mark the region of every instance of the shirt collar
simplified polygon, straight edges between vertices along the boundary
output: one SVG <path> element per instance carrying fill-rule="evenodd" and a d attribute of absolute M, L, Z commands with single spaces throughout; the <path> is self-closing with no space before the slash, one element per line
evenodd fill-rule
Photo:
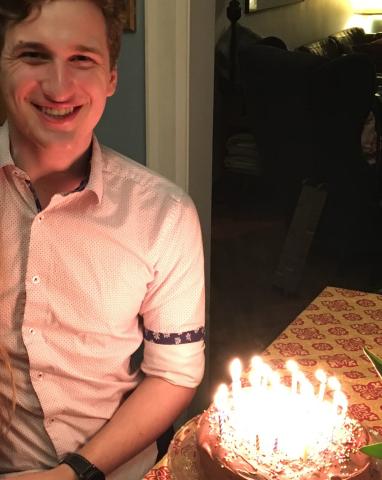
<path fill-rule="evenodd" d="M 94 191 L 97 196 L 99 204 L 101 202 L 103 194 L 103 156 L 102 152 L 101 147 L 95 135 L 93 133 L 91 161 L 90 159 L 91 165 L 90 174 L 88 183 L 86 187 L 88 189 Z"/>
<path fill-rule="evenodd" d="M 6 121 L 0 128 L 0 168 L 10 165 L 14 166 L 14 162 L 11 155 L 10 150 L 9 131 L 8 124 Z"/>
<path fill-rule="evenodd" d="M 93 135 L 92 146 L 92 152 L 90 161 L 91 165 L 89 180 L 86 188 L 93 191 L 97 196 L 99 204 L 101 202 L 103 194 L 103 177 L 102 173 L 103 169 L 103 157 L 101 147 L 95 135 Z M 14 162 L 10 152 L 9 129 L 7 121 L 0 128 L 0 168 L 10 165 L 15 166 Z"/>

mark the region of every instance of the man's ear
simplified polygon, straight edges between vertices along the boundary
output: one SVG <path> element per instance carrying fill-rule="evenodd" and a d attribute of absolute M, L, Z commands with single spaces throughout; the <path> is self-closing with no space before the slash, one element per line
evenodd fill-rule
<path fill-rule="evenodd" d="M 112 96 L 115 92 L 117 87 L 118 75 L 117 69 L 115 66 L 110 72 L 110 76 L 109 83 L 108 87 L 107 94 L 108 97 Z"/>

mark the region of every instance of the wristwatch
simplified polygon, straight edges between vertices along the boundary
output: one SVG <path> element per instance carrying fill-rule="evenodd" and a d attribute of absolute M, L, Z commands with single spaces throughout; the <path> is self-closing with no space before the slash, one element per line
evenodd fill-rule
<path fill-rule="evenodd" d="M 80 455 L 76 453 L 68 453 L 60 462 L 60 464 L 67 464 L 73 469 L 77 476 L 79 480 L 105 480 L 105 476 L 103 472 L 97 468 L 94 464 L 90 463 L 87 459 Z"/>

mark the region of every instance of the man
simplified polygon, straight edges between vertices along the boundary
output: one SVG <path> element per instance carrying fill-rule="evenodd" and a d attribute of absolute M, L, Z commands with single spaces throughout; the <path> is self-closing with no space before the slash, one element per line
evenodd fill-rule
<path fill-rule="evenodd" d="M 200 229 L 194 206 L 188 196 L 170 182 L 105 147 L 99 145 L 92 132 L 104 109 L 106 99 L 114 93 L 117 81 L 116 61 L 122 25 L 123 0 L 12 0 L 0 2 L 1 58 L 1 87 L 6 106 L 7 122 L 0 132 L 0 336 L 11 356 L 17 390 L 17 406 L 8 435 L 0 444 L 0 476 L 6 478 L 17 475 L 23 480 L 62 480 L 116 478 L 139 479 L 155 461 L 155 441 L 188 405 L 203 374 L 204 362 L 203 321 L 204 309 L 203 264 Z M 130 359 L 144 338 L 144 355 L 140 370 L 133 370 Z M 2 388 L 1 394 L 11 400 L 12 389 Z"/>

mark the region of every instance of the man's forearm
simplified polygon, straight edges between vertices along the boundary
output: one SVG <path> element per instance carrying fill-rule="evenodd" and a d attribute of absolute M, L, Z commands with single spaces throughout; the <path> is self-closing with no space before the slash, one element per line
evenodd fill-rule
<path fill-rule="evenodd" d="M 195 389 L 176 386 L 162 379 L 155 377 L 146 377 L 136 389 L 120 407 L 107 424 L 82 448 L 77 452 L 85 457 L 107 475 L 123 464 L 156 440 L 173 422 L 188 405 L 194 396 Z M 20 480 L 76 480 L 77 478 L 73 470 L 67 465 L 63 464 L 51 470 L 38 473 L 25 474 L 20 476 Z"/>
<path fill-rule="evenodd" d="M 120 407 L 108 423 L 78 452 L 95 465 L 106 474 L 110 474 L 115 469 L 133 457 L 157 439 L 174 421 L 189 404 L 194 396 L 195 389 L 177 386 L 157 377 L 146 377 L 137 388 Z"/>

